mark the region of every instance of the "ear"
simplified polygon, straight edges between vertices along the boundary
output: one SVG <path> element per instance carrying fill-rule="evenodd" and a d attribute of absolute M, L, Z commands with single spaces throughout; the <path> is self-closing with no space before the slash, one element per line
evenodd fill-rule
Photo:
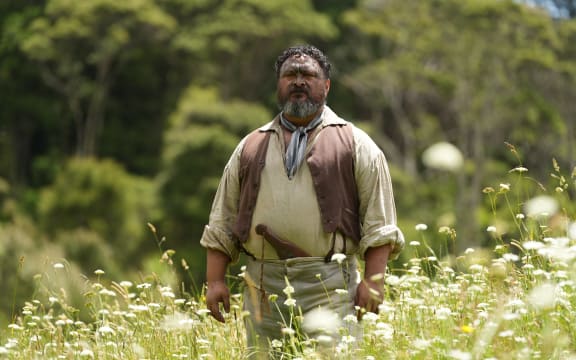
<path fill-rule="evenodd" d="M 330 79 L 326 79 L 325 82 L 325 91 L 326 95 L 329 93 L 330 87 L 331 82 Z"/>

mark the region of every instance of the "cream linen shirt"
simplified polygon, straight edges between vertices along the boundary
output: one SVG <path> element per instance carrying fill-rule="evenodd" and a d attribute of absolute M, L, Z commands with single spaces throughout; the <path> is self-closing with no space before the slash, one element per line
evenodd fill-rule
<path fill-rule="evenodd" d="M 280 237 L 296 244 L 312 256 L 326 256 L 332 247 L 332 234 L 323 232 L 320 212 L 309 168 L 304 159 L 293 178 L 288 179 L 284 164 L 286 146 L 279 121 L 273 121 L 260 128 L 264 130 L 272 130 L 266 158 L 266 164 L 262 172 L 260 188 L 254 212 L 249 237 L 243 247 L 258 259 L 278 259 L 276 252 L 255 230 L 256 224 L 265 224 Z M 353 126 L 355 177 L 357 183 L 359 198 L 359 209 L 362 237 L 358 244 L 340 234 L 336 236 L 335 252 L 343 252 L 343 241 L 346 241 L 346 255 L 356 254 L 363 258 L 365 252 L 368 248 L 392 243 L 391 259 L 396 258 L 404 246 L 403 234 L 396 224 L 396 214 L 391 181 L 387 162 L 383 153 L 365 132 Z M 239 177 L 240 156 L 245 140 L 243 138 L 233 153 L 226 166 L 213 203 L 208 224 L 205 228 L 200 242 L 204 247 L 218 250 L 228 255 L 234 263 L 238 260 L 239 251 L 233 239 L 232 231 L 238 209 L 240 188 Z M 327 112 L 333 112 L 325 106 L 322 123 L 309 135 L 306 153 L 308 153 L 324 127 L 337 123 L 347 123 L 336 116 L 326 116 Z"/>

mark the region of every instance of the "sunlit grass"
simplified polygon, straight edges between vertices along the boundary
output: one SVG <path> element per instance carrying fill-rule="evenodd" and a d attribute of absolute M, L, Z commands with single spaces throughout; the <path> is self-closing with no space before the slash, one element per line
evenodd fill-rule
<path fill-rule="evenodd" d="M 336 320 L 326 313 L 317 313 L 301 322 L 305 329 L 320 321 L 323 326 L 338 327 L 312 338 L 303 337 L 298 326 L 290 327 L 302 320 L 295 303 L 295 319 L 288 319 L 282 338 L 270 341 L 276 356 L 288 359 L 318 359 L 329 358 L 352 359 L 576 359 L 576 228 L 574 216 L 566 206 L 560 205 L 561 226 L 552 227 L 549 214 L 542 214 L 532 208 L 530 214 L 523 214 L 520 205 L 511 202 L 515 184 L 505 183 L 486 189 L 495 213 L 494 224 L 510 223 L 509 237 L 495 225 L 489 225 L 485 232 L 495 241 L 490 249 L 468 249 L 457 257 L 438 258 L 426 240 L 436 231 L 449 236 L 456 236 L 452 228 L 433 229 L 426 224 L 414 224 L 420 238 L 410 240 L 406 250 L 415 255 L 400 267 L 392 269 L 386 280 L 386 299 L 380 306 L 380 314 L 366 314 L 361 323 L 364 330 L 361 337 L 352 336 L 344 330 L 346 323 L 356 321 L 354 316 Z M 207 313 L 202 293 L 182 297 L 168 285 L 158 280 L 135 282 L 108 279 L 104 271 L 97 269 L 84 294 L 85 308 L 91 315 L 89 320 L 79 321 L 79 311 L 68 304 L 65 292 L 59 288 L 44 287 L 22 307 L 21 315 L 3 331 L 0 340 L 0 359 L 246 359 L 252 351 L 246 346 L 241 294 L 232 294 L 232 312 L 226 315 L 226 324 L 217 323 Z M 567 177 L 556 176 L 560 183 L 551 196 L 562 196 L 558 203 L 563 204 L 574 189 L 574 174 Z M 66 273 L 67 267 L 55 262 L 52 271 Z M 502 202 L 506 211 L 495 211 Z M 285 292 L 290 300 L 289 283 Z"/>

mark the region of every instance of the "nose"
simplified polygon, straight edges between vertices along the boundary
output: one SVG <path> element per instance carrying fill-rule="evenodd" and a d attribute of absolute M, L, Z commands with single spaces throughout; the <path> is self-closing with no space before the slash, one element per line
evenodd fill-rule
<path fill-rule="evenodd" d="M 297 72 L 294 82 L 297 86 L 301 86 L 305 85 L 306 82 L 304 76 L 302 74 L 298 73 Z"/>

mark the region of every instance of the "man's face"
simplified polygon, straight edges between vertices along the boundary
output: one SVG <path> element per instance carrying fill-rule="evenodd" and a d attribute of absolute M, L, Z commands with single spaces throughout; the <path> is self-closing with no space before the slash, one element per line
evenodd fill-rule
<path fill-rule="evenodd" d="M 286 60 L 282 65 L 280 69 L 277 85 L 277 96 L 279 107 L 286 115 L 300 118 L 304 118 L 313 115 L 324 105 L 330 86 L 330 80 L 325 78 L 323 71 L 318 62 L 311 57 L 306 55 L 294 55 Z"/>

